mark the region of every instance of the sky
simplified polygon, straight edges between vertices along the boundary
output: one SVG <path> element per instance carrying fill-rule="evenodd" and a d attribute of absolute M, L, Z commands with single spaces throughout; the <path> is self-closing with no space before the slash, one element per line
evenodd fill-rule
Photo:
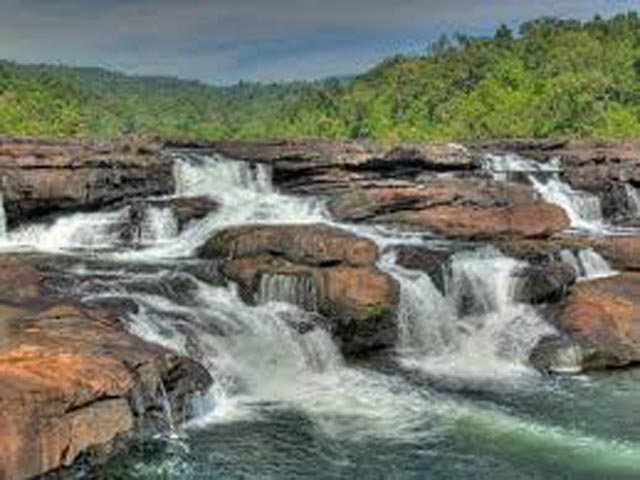
<path fill-rule="evenodd" d="M 279 81 L 349 75 L 364 71 L 386 57 L 400 53 L 419 53 L 430 43 L 445 34 L 488 35 L 503 22 L 515 28 L 521 22 L 542 16 L 551 16 L 590 19 L 596 14 L 606 17 L 622 11 L 640 10 L 640 0 L 271 0 L 0 0 L 0 58 L 29 62 L 61 63 L 75 65 L 100 66 L 133 74 L 166 75 L 197 79 L 216 84 L 228 84 L 240 81 Z"/>

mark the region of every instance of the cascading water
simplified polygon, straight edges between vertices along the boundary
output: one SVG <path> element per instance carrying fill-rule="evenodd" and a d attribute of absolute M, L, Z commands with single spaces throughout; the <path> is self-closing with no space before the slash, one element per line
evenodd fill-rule
<path fill-rule="evenodd" d="M 242 302 L 234 285 L 213 285 L 200 280 L 199 262 L 191 255 L 216 229 L 247 223 L 298 223 L 327 221 L 320 202 L 279 195 L 270 184 L 268 167 L 237 162 L 219 157 L 184 153 L 176 157 L 177 196 L 210 195 L 221 203 L 218 210 L 176 235 L 167 210 L 144 211 L 148 223 L 143 248 L 94 254 L 94 248 L 122 248 L 120 226 L 129 221 L 129 211 L 69 215 L 47 225 L 24 227 L 9 234 L 10 241 L 44 250 L 81 249 L 61 264 L 68 277 L 57 286 L 61 293 L 100 305 L 119 306 L 133 333 L 200 361 L 215 378 L 213 390 L 201 400 L 202 415 L 181 438 L 189 446 L 166 460 L 141 458 L 129 450 L 133 465 L 115 478 L 147 479 L 152 478 L 376 478 L 382 474 L 396 478 L 497 478 L 554 478 L 567 471 L 567 478 L 638 478 L 640 447 L 635 443 L 640 426 L 633 415 L 617 415 L 617 411 L 633 412 L 637 404 L 637 388 L 623 383 L 615 408 L 603 408 L 596 396 L 606 399 L 616 384 L 571 383 L 569 387 L 527 374 L 526 381 L 495 384 L 487 379 L 511 379 L 529 371 L 525 361 L 530 347 L 549 330 L 532 307 L 513 301 L 518 263 L 489 248 L 458 252 L 452 256 L 439 289 L 426 273 L 400 268 L 391 255 L 384 255 L 380 265 L 400 282 L 398 350 L 403 366 L 346 365 L 330 335 L 316 324 L 315 285 L 310 278 L 285 272 L 262 276 L 256 307 Z M 424 242 L 423 236 L 345 226 L 376 240 L 381 247 Z M 578 266 L 590 275 L 602 268 L 590 253 L 572 253 Z M 449 383 L 442 391 L 434 380 L 454 376 L 463 386 L 452 393 Z M 164 401 L 167 422 L 174 423 L 169 403 Z"/>
<path fill-rule="evenodd" d="M 7 224 L 6 213 L 4 205 L 4 196 L 0 191 L 0 242 L 6 240 L 7 236 Z"/>
<path fill-rule="evenodd" d="M 383 267 L 397 279 L 401 286 L 398 319 L 400 327 L 400 349 L 407 363 L 433 373 L 451 375 L 485 377 L 505 376 L 512 372 L 530 371 L 526 366 L 529 352 L 537 340 L 552 330 L 539 316 L 533 307 L 515 302 L 514 295 L 518 280 L 513 274 L 520 264 L 491 248 L 483 248 L 478 250 L 457 253 L 451 259 L 446 278 L 444 293 L 440 292 L 426 273 L 406 270 L 396 265 L 391 254 L 382 260 Z"/>
<path fill-rule="evenodd" d="M 263 274 L 260 278 L 260 283 L 258 291 L 257 299 L 260 304 L 265 304 L 271 302 L 282 302 L 298 306 L 300 308 L 307 311 L 317 311 L 317 289 L 315 279 L 309 275 L 291 274 Z"/>
<path fill-rule="evenodd" d="M 564 249 L 559 252 L 559 260 L 573 267 L 579 280 L 589 280 L 608 277 L 617 274 L 611 268 L 607 261 L 599 254 L 591 248 L 584 248 L 576 251 L 569 249 Z"/>
<path fill-rule="evenodd" d="M 628 183 L 625 183 L 624 186 L 627 196 L 629 203 L 630 208 L 634 216 L 640 217 L 640 193 L 639 189 L 633 186 Z"/>
<path fill-rule="evenodd" d="M 483 168 L 492 174 L 495 180 L 506 181 L 516 174 L 524 175 L 530 182 L 543 199 L 551 203 L 561 206 L 566 212 L 571 222 L 572 228 L 589 231 L 601 231 L 604 227 L 600 199 L 596 196 L 586 192 L 576 191 L 560 179 L 561 166 L 559 159 L 554 159 L 544 162 L 527 159 L 515 154 L 499 155 L 487 154 L 481 161 Z"/>
<path fill-rule="evenodd" d="M 178 222 L 170 207 L 166 207 L 148 206 L 144 213 L 144 219 L 141 228 L 140 240 L 144 244 L 165 243 L 176 237 L 179 233 Z"/>

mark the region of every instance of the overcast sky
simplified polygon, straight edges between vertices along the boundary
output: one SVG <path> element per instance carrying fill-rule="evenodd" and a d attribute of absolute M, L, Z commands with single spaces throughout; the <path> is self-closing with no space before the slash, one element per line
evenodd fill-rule
<path fill-rule="evenodd" d="M 132 73 L 171 75 L 225 84 L 241 80 L 269 80 L 312 79 L 360 72 L 385 57 L 397 53 L 412 53 L 423 50 L 427 43 L 446 33 L 488 34 L 503 22 L 512 25 L 541 16 L 591 18 L 597 13 L 605 17 L 621 11 L 640 10 L 640 0 L 285 0 L 0 0 L 0 57 L 29 62 L 47 62 L 102 66 Z"/>

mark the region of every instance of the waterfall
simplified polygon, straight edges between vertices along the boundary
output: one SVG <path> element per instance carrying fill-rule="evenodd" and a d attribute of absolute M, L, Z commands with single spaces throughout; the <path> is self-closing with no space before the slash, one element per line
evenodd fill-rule
<path fill-rule="evenodd" d="M 0 191 L 0 241 L 6 240 L 7 236 L 7 224 L 6 213 L 4 205 L 4 196 Z"/>
<path fill-rule="evenodd" d="M 263 304 L 271 302 L 282 302 L 298 306 L 300 308 L 307 311 L 317 311 L 317 289 L 315 280 L 312 276 L 296 274 L 275 274 L 267 273 L 261 275 L 257 297 L 258 303 Z"/>
<path fill-rule="evenodd" d="M 567 248 L 560 251 L 558 255 L 560 260 L 572 266 L 576 272 L 578 280 L 589 280 L 609 277 L 617 274 L 610 266 L 606 260 L 592 248 L 586 248 L 575 251 Z"/>
<path fill-rule="evenodd" d="M 141 240 L 143 244 L 154 244 L 160 242 L 167 242 L 178 235 L 178 222 L 170 207 L 147 206 L 143 215 L 145 215 L 144 220 L 141 226 Z"/>
<path fill-rule="evenodd" d="M 625 190 L 628 200 L 630 208 L 634 216 L 640 217 L 640 192 L 637 188 L 633 186 L 626 182 L 624 185 Z"/>
<path fill-rule="evenodd" d="M 456 253 L 450 261 L 444 295 L 439 291 L 426 273 L 407 270 L 395 265 L 393 256 L 387 255 L 381 263 L 382 267 L 397 279 L 400 285 L 400 301 L 398 316 L 400 330 L 399 349 L 405 360 L 423 369 L 439 374 L 469 376 L 487 376 L 525 370 L 529 352 L 539 338 L 551 331 L 550 327 L 543 321 L 532 306 L 514 302 L 514 295 L 518 280 L 512 275 L 522 264 L 502 255 L 494 248 L 482 248 L 473 251 Z"/>
<path fill-rule="evenodd" d="M 527 159 L 515 154 L 499 155 L 488 154 L 481 160 L 481 164 L 484 169 L 492 174 L 495 180 L 506 181 L 514 174 L 523 174 L 533 186 L 540 196 L 548 202 L 558 205 L 565 210 L 571 222 L 571 226 L 576 229 L 590 231 L 599 231 L 603 229 L 604 225 L 600 200 L 597 196 L 589 193 L 575 190 L 569 185 L 560 179 L 561 166 L 558 158 L 543 162 Z"/>
<path fill-rule="evenodd" d="M 60 217 L 56 219 L 50 224 L 46 223 L 25 225 L 11 232 L 8 237 L 11 242 L 17 246 L 29 246 L 39 250 L 54 251 L 69 249 L 101 249 L 112 248 L 121 243 L 122 230 L 129 222 L 129 215 L 127 207 L 117 211 L 110 212 L 78 213 Z"/>

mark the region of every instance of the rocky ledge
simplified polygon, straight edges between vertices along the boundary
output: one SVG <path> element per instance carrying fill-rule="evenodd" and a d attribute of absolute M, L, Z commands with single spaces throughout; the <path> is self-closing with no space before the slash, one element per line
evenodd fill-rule
<path fill-rule="evenodd" d="M 121 320 L 111 311 L 89 308 L 72 300 L 47 298 L 41 275 L 36 265 L 27 258 L 0 259 L 0 283 L 3 287 L 0 302 L 0 478 L 10 480 L 34 477 L 73 468 L 81 458 L 90 458 L 89 465 L 99 462 L 138 433 L 167 430 L 192 415 L 190 399 L 198 393 L 206 391 L 212 380 L 206 370 L 195 362 L 129 334 Z"/>
<path fill-rule="evenodd" d="M 636 273 L 627 273 L 613 277 L 581 283 L 574 286 L 568 298 L 561 305 L 552 308 L 549 317 L 560 333 L 541 340 L 532 353 L 532 362 L 539 368 L 547 370 L 560 370 L 578 368 L 582 370 L 621 367 L 640 362 L 640 275 Z"/>
<path fill-rule="evenodd" d="M 352 356 L 393 346 L 397 334 L 393 316 L 396 299 L 396 285 L 392 278 L 377 268 L 378 248 L 372 241 L 358 237 L 350 232 L 324 225 L 258 225 L 231 228 L 218 233 L 205 244 L 200 253 L 203 258 L 222 260 L 222 273 L 229 279 L 238 283 L 242 297 L 251 304 L 262 300 L 281 300 L 283 289 L 277 290 L 278 282 L 293 293 L 287 299 L 308 310 L 316 312 L 323 317 L 320 321 L 335 337 L 345 354 Z"/>
<path fill-rule="evenodd" d="M 170 194 L 175 190 L 172 160 L 161 156 L 158 146 L 132 141 L 117 143 L 101 143 L 85 141 L 53 141 L 0 137 L 0 181 L 8 223 L 14 224 L 56 212 L 96 209 L 136 197 Z"/>
<path fill-rule="evenodd" d="M 333 215 L 341 221 L 402 225 L 425 230 L 452 237 L 481 238 L 520 237 L 530 238 L 551 236 L 568 228 L 569 220 L 563 209 L 539 199 L 532 188 L 524 185 L 514 185 L 488 180 L 462 179 L 436 179 L 417 184 L 382 184 L 344 194 L 330 202 L 329 207 Z"/>

